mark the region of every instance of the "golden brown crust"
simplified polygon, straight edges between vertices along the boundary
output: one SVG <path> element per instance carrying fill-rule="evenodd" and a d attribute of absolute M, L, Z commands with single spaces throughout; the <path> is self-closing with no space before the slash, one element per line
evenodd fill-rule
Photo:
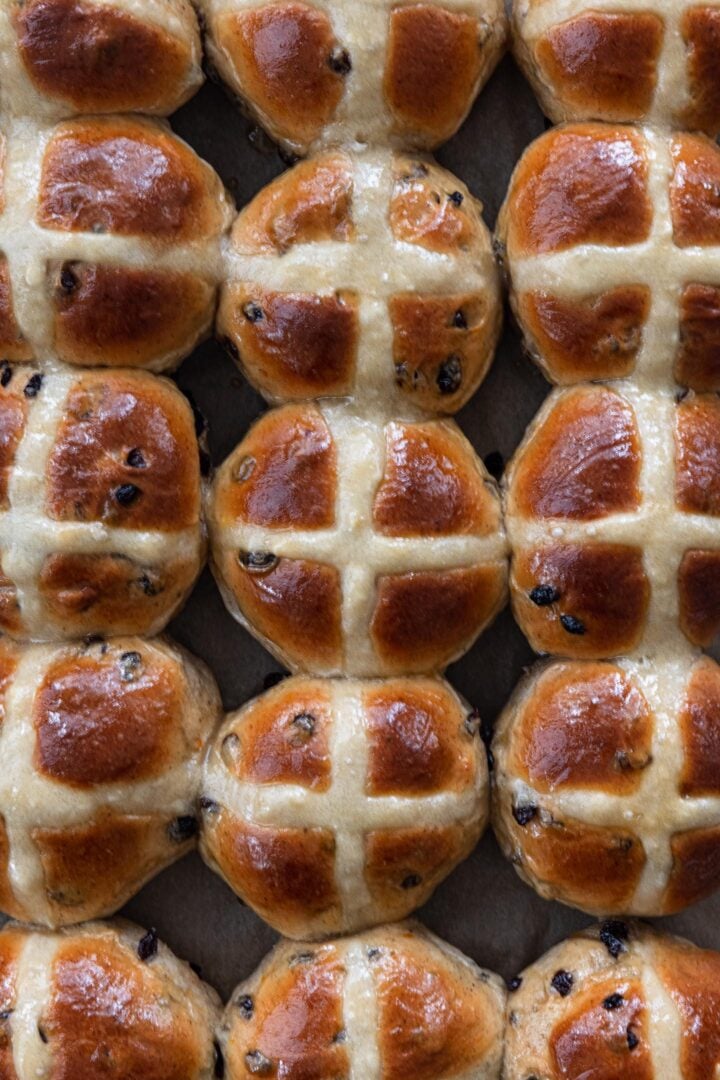
<path fill-rule="evenodd" d="M 464 789 L 476 765 L 472 746 L 468 741 L 466 728 L 457 715 L 457 701 L 448 694 L 445 686 L 426 681 L 395 680 L 367 688 L 363 695 L 368 735 L 368 765 L 366 790 L 369 795 L 415 796 Z"/>
<path fill-rule="evenodd" d="M 247 706 L 237 718 L 242 718 L 223 739 L 222 754 L 224 763 L 232 775 L 239 779 L 260 784 L 293 784 L 318 792 L 328 791 L 331 779 L 330 743 L 332 720 L 329 686 L 319 679 L 304 683 L 283 683 Z"/>
<path fill-rule="evenodd" d="M 717 397 L 708 395 L 700 397 L 694 395 L 679 404 L 676 411 L 676 498 L 679 509 L 685 512 L 716 517 L 720 516 L 720 401 Z"/>
<path fill-rule="evenodd" d="M 680 782 L 680 792 L 684 796 L 720 795 L 720 672 L 714 663 L 706 659 L 698 664 L 688 685 L 683 709 L 680 718 L 685 761 Z"/>
<path fill-rule="evenodd" d="M 161 567 L 148 565 L 120 555 L 76 555 L 59 553 L 48 556 L 44 561 L 38 580 L 38 591 L 54 621 L 61 625 L 70 627 L 77 636 L 103 632 L 126 632 L 148 633 L 166 624 L 186 597 L 198 574 L 200 567 L 195 561 L 182 558 L 168 559 Z M 1 626 L 7 632 L 21 637 L 27 633 L 13 603 L 14 590 L 8 590 L 7 619 Z"/>
<path fill-rule="evenodd" d="M 281 942 L 252 977 L 236 989 L 227 1008 L 220 1036 L 230 1080 L 247 1080 L 261 1072 L 301 1080 L 330 1077 L 346 1080 L 369 1061 L 386 1080 L 405 1080 L 410 1074 L 422 1080 L 446 1080 L 458 1076 L 497 1077 L 501 1068 L 504 990 L 498 977 L 480 969 L 414 923 L 385 926 L 352 938 L 335 939 L 319 946 Z M 367 1026 L 365 1022 L 368 1009 L 377 1016 L 377 1022 Z"/>
<path fill-rule="evenodd" d="M 651 759 L 653 724 L 647 701 L 637 687 L 614 665 L 606 663 L 589 663 L 581 665 L 566 663 L 548 668 L 532 698 L 532 705 L 522 710 L 516 722 L 508 766 L 537 790 L 547 792 L 560 788 L 583 789 L 619 794 L 636 792 L 642 780 L 642 771 Z"/>
<path fill-rule="evenodd" d="M 528 337 L 534 355 L 552 381 L 562 385 L 589 379 L 614 379 L 629 375 L 634 370 L 650 308 L 650 289 L 640 286 L 630 286 L 611 289 L 596 296 L 566 299 L 548 292 L 526 292 L 516 296 L 518 316 Z"/>
<path fill-rule="evenodd" d="M 209 1034 L 199 1030 L 198 1018 L 191 1020 L 179 990 L 150 965 L 141 965 L 125 946 L 107 939 L 88 937 L 74 941 L 70 937 L 59 945 L 52 964 L 52 998 L 45 1004 L 41 1017 L 42 1029 L 53 1051 L 53 1080 L 104 1080 L 108 1074 L 108 1064 L 118 1076 L 143 1076 L 144 1080 L 195 1080 L 207 1062 Z M 107 1048 L 103 1055 L 98 1054 L 99 1045 Z"/>
<path fill-rule="evenodd" d="M 231 887 L 268 921 L 306 920 L 321 916 L 331 919 L 338 918 L 339 899 L 334 874 L 336 840 L 332 829 L 310 828 L 282 828 L 257 826 L 246 822 L 228 810 L 221 809 L 213 825 L 213 853 Z"/>
<path fill-rule="evenodd" d="M 191 274 L 74 262 L 63 264 L 56 287 L 54 337 L 58 354 L 65 362 L 82 365 L 148 367 L 158 355 L 181 354 L 187 350 L 187 343 L 198 340 L 206 329 L 213 300 L 213 289 L 207 281 Z"/>
<path fill-rule="evenodd" d="M 600 1080 L 609 1080 L 621 1077 L 625 1080 L 654 1080 L 655 1074 L 650 1050 L 649 1027 L 644 987 L 640 982 L 624 983 L 620 1006 L 610 1009 L 605 1005 L 615 991 L 613 983 L 609 981 L 603 985 L 595 986 L 574 999 L 572 1010 L 552 1031 L 550 1049 L 558 1077 L 578 1077 L 594 1072 Z"/>
<path fill-rule="evenodd" d="M 700 129 L 714 134 L 720 127 L 720 77 L 718 73 L 717 57 L 720 46 L 720 13 L 717 8 L 700 4 L 684 12 L 681 27 L 683 36 L 688 46 L 688 70 L 691 92 L 691 103 L 686 112 L 683 125 L 691 129 Z"/>
<path fill-rule="evenodd" d="M 14 1064 L 12 1038 L 9 1022 L 10 1016 L 13 1014 L 16 1002 L 17 972 L 20 948 L 20 941 L 18 937 L 6 931 L 0 941 L 0 1014 L 2 1018 L 0 1022 L 0 1074 L 4 1080 L 18 1080 Z"/>
<path fill-rule="evenodd" d="M 421 1080 L 431 1080 L 465 1074 L 491 1056 L 499 1033 L 499 1025 L 478 973 L 468 971 L 464 980 L 428 942 L 407 940 L 407 946 L 403 949 L 403 930 L 400 926 L 395 941 L 381 951 L 374 963 L 377 993 L 379 1046 L 382 1075 L 389 1080 L 403 1080 L 411 1076 Z"/>
<path fill-rule="evenodd" d="M 716 952 L 702 951 L 676 939 L 665 939 L 655 951 L 657 971 L 680 1014 L 682 1024 L 681 1067 L 684 1080 L 702 1080 L 716 1071 L 720 1055 L 720 1035 L 716 1024 L 720 1002 L 718 987 L 720 975 L 720 955 Z"/>
<path fill-rule="evenodd" d="M 200 479 L 197 461 L 197 442 L 192 413 L 187 401 L 166 382 L 119 372 L 106 376 L 97 372 L 79 377 L 68 396 L 63 417 L 47 467 L 47 512 L 57 520 L 98 521 L 123 528 L 175 530 L 196 526 L 200 515 Z M 131 503 L 118 498 L 118 492 L 131 483 L 135 489 Z"/>
<path fill-rule="evenodd" d="M 109 810 L 98 814 L 86 824 L 75 827 L 31 829 L 30 837 L 36 848 L 42 872 L 51 920 L 58 925 L 78 921 L 85 916 L 114 911 L 119 905 L 119 900 L 138 891 L 144 883 L 170 861 L 181 854 L 182 849 L 169 854 L 168 821 L 153 815 L 126 816 Z M 14 900 L 11 912 L 23 915 L 23 905 Z"/>
<path fill-rule="evenodd" d="M 32 350 L 21 334 L 15 317 L 13 301 L 12 287 L 7 260 L 5 256 L 0 253 L 0 350 L 5 361 L 20 361 L 32 359 Z M 3 212 L 2 200 L 0 196 L 0 212 Z M 2 175 L 0 170 L 0 185 Z"/>
<path fill-rule="evenodd" d="M 719 953 L 700 950 L 687 941 L 661 934 L 640 923 L 610 920 L 568 938 L 523 972 L 510 999 L 504 1075 L 510 1080 L 525 1080 L 531 1075 L 559 1080 L 597 1074 L 598 1080 L 648 1080 L 667 1075 L 670 1069 L 685 1080 L 705 1080 L 715 1072 L 720 1056 L 720 1042 L 717 1031 Z"/>
<path fill-rule="evenodd" d="M 684 555 L 678 573 L 678 588 L 680 604 L 680 623 L 684 633 L 693 644 L 708 648 L 720 629 L 720 553 L 712 550 L 689 550 Z"/>
<path fill-rule="evenodd" d="M 674 166 L 673 176 L 670 187 L 670 202 L 675 244 L 680 247 L 720 245 L 720 204 L 715 193 L 720 182 L 720 156 L 717 145 L 702 135 L 683 134 L 675 136 L 671 147 Z"/>
<path fill-rule="evenodd" d="M 506 585 L 504 569 L 492 567 L 474 567 L 442 571 L 417 571 L 395 575 L 382 575 L 377 582 L 377 601 L 370 627 L 370 633 L 377 653 L 392 671 L 421 672 L 444 667 L 468 648 L 479 630 L 504 605 Z"/>
<path fill-rule="evenodd" d="M 383 479 L 376 492 L 373 510 L 373 521 L 379 532 L 389 536 L 437 536 L 459 534 L 487 535 L 497 527 L 493 498 L 466 444 L 453 429 L 434 423 L 408 425 L 393 423 L 386 428 L 386 455 Z"/>
<path fill-rule="evenodd" d="M 340 1080 L 349 1080 L 350 1070 L 348 1051 L 344 1039 L 342 992 L 345 972 L 333 946 L 325 944 L 305 953 L 299 948 L 284 961 L 261 972 L 259 984 L 252 996 L 240 993 L 233 996 L 226 1012 L 226 1026 L 230 1029 L 225 1051 L 230 1080 L 248 1080 L 269 1062 L 265 1072 L 295 1080 L 309 1080 L 313 1077 L 331 1076 Z"/>
<path fill-rule="evenodd" d="M 96 785 L 144 780 L 158 775 L 183 754 L 183 735 L 178 723 L 184 706 L 185 682 L 176 665 L 167 657 L 149 650 L 118 647 L 111 643 L 99 658 L 95 653 L 61 655 L 48 668 L 34 698 L 33 719 L 36 734 L 35 765 L 40 772 L 57 781 L 80 788 L 90 788 Z"/>
<path fill-rule="evenodd" d="M 451 254 L 469 249 L 481 236 L 483 229 L 480 204 L 468 194 L 466 188 L 460 191 L 452 183 L 455 179 L 442 169 L 404 155 L 398 155 L 393 164 L 394 185 L 390 203 L 389 222 L 395 240 L 419 246 L 436 253 Z"/>
<path fill-rule="evenodd" d="M 355 395 L 384 403 L 395 397 L 433 413 L 452 413 L 467 401 L 488 371 L 503 320 L 498 275 L 480 205 L 460 181 L 425 157 L 410 157 L 381 149 L 365 152 L 333 150 L 300 164 L 265 188 L 240 214 L 232 234 L 230 278 L 221 291 L 217 331 L 243 372 L 272 401 Z M 388 340 L 386 312 L 392 325 L 392 339 Z M 389 268 L 378 277 L 379 263 Z"/>
<path fill-rule="evenodd" d="M 595 243 L 616 246 L 624 246 L 645 240 L 649 234 L 652 218 L 652 205 L 647 188 L 648 169 L 645 144 L 641 133 L 631 128 L 589 124 L 554 129 L 534 142 L 525 153 L 514 173 L 506 205 L 507 248 L 511 258 L 563 251 L 575 245 Z"/>
<path fill-rule="evenodd" d="M 642 12 L 606 13 L 589 11 L 554 26 L 535 45 L 534 58 L 542 78 L 552 90 L 574 113 L 606 120 L 638 120 L 644 117 L 652 103 L 657 83 L 657 65 L 663 41 L 663 21 L 656 15 Z"/>
<path fill-rule="evenodd" d="M 675 365 L 674 375 L 677 382 L 699 391 L 717 391 L 720 387 L 720 289 L 700 284 L 690 284 L 684 288 L 681 299 L 680 314 L 680 343 Z"/>
<path fill-rule="evenodd" d="M 289 175 L 282 175 L 264 188 L 259 195 L 240 213 L 232 232 L 233 245 L 240 252 L 251 254 L 282 254 L 295 245 L 330 240 L 345 242 L 353 240 L 352 202 L 354 182 L 350 159 L 340 151 L 324 155 L 319 159 L 297 164 Z"/>
<path fill-rule="evenodd" d="M 58 126 L 45 150 L 40 181 L 37 223 L 47 229 L 77 232 L 111 232 L 120 236 L 146 237 L 159 245 L 206 238 L 218 230 L 222 209 L 209 182 L 208 169 L 188 146 L 173 136 L 169 130 L 136 118 L 97 118 L 69 121 Z"/>
<path fill-rule="evenodd" d="M 644 566 L 642 549 L 624 545 L 589 542 L 585 544 L 549 544 L 533 549 L 516 551 L 511 565 L 512 610 L 535 651 L 588 659 L 597 659 L 632 652 L 642 638 L 650 596 L 650 586 Z M 544 586 L 551 587 L 558 600 L 548 605 L 540 605 L 532 598 L 535 590 Z"/>
<path fill-rule="evenodd" d="M 472 390 L 484 377 L 492 361 L 495 338 L 493 327 L 499 320 L 497 307 L 483 293 L 459 293 L 445 297 L 414 292 L 394 294 L 388 305 L 393 331 L 393 354 L 397 384 L 410 392 L 418 407 L 434 412 L 439 408 L 437 392 L 444 412 L 453 412 L 465 402 Z"/>
<path fill-rule="evenodd" d="M 642 844 L 630 829 L 622 828 L 610 829 L 571 821 L 545 823 L 540 815 L 523 827 L 513 821 L 508 823 L 510 837 L 514 839 L 515 849 L 514 860 L 520 873 L 529 876 L 545 896 L 552 896 L 568 904 L 595 911 L 626 911 L 639 883 L 646 859 Z"/>
<path fill-rule="evenodd" d="M 254 425 L 238 448 L 222 466 L 216 486 L 216 515 L 222 523 L 242 522 L 271 528 L 321 529 L 331 527 L 335 520 L 335 495 L 337 480 L 337 452 L 327 424 L 319 410 L 310 406 L 287 405 L 264 416 Z"/>
<path fill-rule="evenodd" d="M 40 93 L 76 112 L 90 113 L 143 111 L 169 113 L 181 104 L 200 81 L 195 53 L 200 51 L 191 12 L 184 10 L 185 35 L 171 34 L 162 27 L 114 6 L 79 0 L 32 0 L 13 4 L 12 17 L 19 55 L 28 77 Z"/>
<path fill-rule="evenodd" d="M 277 137 L 292 143 L 308 143 L 314 141 L 333 117 L 344 91 L 344 73 L 333 68 L 333 54 L 338 47 L 331 21 L 327 14 L 311 5 L 298 2 L 282 2 L 278 0 L 248 11 L 225 11 L 212 24 L 218 47 L 231 58 L 232 72 L 245 100 Z"/>
<path fill-rule="evenodd" d="M 269 569 L 257 571 L 244 566 L 237 556 L 227 552 L 222 555 L 219 571 L 241 613 L 263 638 L 271 642 L 292 643 L 292 652 L 299 666 L 311 670 L 317 668 L 334 668 L 342 664 L 343 646 L 340 608 L 342 592 L 339 572 L 335 567 L 307 560 L 281 559 Z"/>
<path fill-rule="evenodd" d="M 224 290 L 219 317 L 220 325 L 226 330 L 233 346 L 239 351 L 239 362 L 255 384 L 270 397 L 290 398 L 348 394 L 352 389 L 360 330 L 358 296 L 349 290 L 337 291 L 327 296 L 310 293 L 283 293 L 248 285 L 230 285 Z"/>
<path fill-rule="evenodd" d="M 434 144 L 444 141 L 453 134 L 473 98 L 481 76 L 484 60 L 477 20 L 473 15 L 447 10 L 436 4 L 416 3 L 396 7 L 390 13 L 386 63 L 383 88 L 386 100 L 396 126 L 400 131 L 423 132 L 424 138 Z"/>
<path fill-rule="evenodd" d="M 0 390 L 0 509 L 7 510 L 9 505 L 8 496 L 8 488 L 14 466 L 17 449 L 25 429 L 27 414 L 27 402 L 20 389 L 20 379 L 11 380 L 13 373 L 11 367 L 0 367 L 0 380 L 5 373 L 5 380 L 9 375 L 10 380 L 4 388 Z"/>
<path fill-rule="evenodd" d="M 641 461 L 640 442 L 633 410 L 629 403 L 611 389 L 580 387 L 565 392 L 558 398 L 551 412 L 538 422 L 515 460 L 510 497 L 512 512 L 526 518 L 560 518 L 579 521 L 591 521 L 615 513 L 628 512 L 638 508 L 640 500 L 639 484 Z"/>

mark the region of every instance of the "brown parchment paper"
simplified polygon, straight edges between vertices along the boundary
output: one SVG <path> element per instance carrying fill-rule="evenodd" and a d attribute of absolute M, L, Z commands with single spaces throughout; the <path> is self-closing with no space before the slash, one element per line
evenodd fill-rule
<path fill-rule="evenodd" d="M 517 877 L 488 832 L 474 854 L 438 890 L 419 916 L 430 928 L 482 964 L 509 978 L 562 938 L 592 921 L 587 915 L 541 899 Z M 226 998 L 237 983 L 249 974 L 274 942 L 276 934 L 237 899 L 193 854 L 154 879 L 122 912 L 143 925 L 156 927 L 162 939 L 182 957 L 201 966 L 203 976 Z M 526 145 L 547 127 L 531 92 L 510 58 L 506 58 L 481 96 L 463 129 L 437 155 L 441 163 L 459 175 L 484 203 L 487 222 L 492 228 L 513 167 Z M 210 83 L 172 119 L 173 128 L 216 168 L 240 207 L 285 167 L 273 145 L 236 110 L 219 86 Z M 207 569 L 183 612 L 170 627 L 170 634 L 210 664 L 220 685 L 226 708 L 236 708 L 263 689 L 264 678 L 281 668 L 227 613 Z M 549 388 L 522 351 L 518 334 L 508 312 L 504 336 L 489 377 L 458 420 L 482 457 L 497 451 L 507 461 Z M 215 342 L 207 342 L 184 363 L 176 378 L 181 388 L 192 396 L 207 419 L 213 460 L 219 465 L 265 406 Z M 533 655 L 507 609 L 469 654 L 447 672 L 451 681 L 490 721 L 498 714 Z M 720 948 L 720 894 L 674 918 L 657 921 L 703 945 Z"/>

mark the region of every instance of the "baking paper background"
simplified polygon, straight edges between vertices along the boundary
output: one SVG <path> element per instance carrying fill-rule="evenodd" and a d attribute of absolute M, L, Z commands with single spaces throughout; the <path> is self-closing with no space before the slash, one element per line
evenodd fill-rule
<path fill-rule="evenodd" d="M 538 898 L 503 858 L 489 833 L 471 858 L 444 883 L 419 915 L 429 927 L 480 963 L 510 977 L 567 934 L 593 921 L 586 915 Z M 192 855 L 153 880 L 122 912 L 145 926 L 152 926 L 180 956 L 201 966 L 203 976 L 226 998 L 236 983 L 248 975 L 275 941 L 276 934 L 235 897 L 228 887 Z M 513 167 L 526 145 L 547 127 L 527 84 L 508 57 L 492 79 L 460 133 L 437 155 L 442 164 L 459 175 L 484 203 L 486 222 L 492 228 Z M 285 167 L 273 146 L 237 110 L 219 86 L 210 83 L 172 119 L 173 128 L 216 168 L 240 207 Z M 226 708 L 234 709 L 262 690 L 265 676 L 281 668 L 227 613 L 207 569 L 185 609 L 169 632 L 209 664 L 219 682 Z M 549 388 L 522 351 L 517 332 L 508 313 L 505 333 L 491 373 L 475 397 L 457 418 L 482 457 L 499 451 L 507 461 Z M 207 342 L 184 363 L 177 377 L 180 387 L 191 394 L 208 421 L 212 458 L 219 465 L 265 406 L 215 342 Z M 507 609 L 467 656 L 449 670 L 449 679 L 486 718 L 496 717 L 533 655 Z M 673 919 L 657 920 L 703 945 L 720 947 L 720 895 Z"/>

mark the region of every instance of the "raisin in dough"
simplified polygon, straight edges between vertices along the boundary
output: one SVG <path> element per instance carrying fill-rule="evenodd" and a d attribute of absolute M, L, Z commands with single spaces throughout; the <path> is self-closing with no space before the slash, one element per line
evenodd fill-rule
<path fill-rule="evenodd" d="M 559 662 L 538 666 L 520 685 L 497 724 L 493 747 L 495 759 L 493 821 L 501 845 L 521 876 L 547 899 L 557 899 L 594 914 L 667 915 L 705 897 L 720 885 L 720 668 L 711 658 L 678 656 L 640 660 Z"/>
<path fill-rule="evenodd" d="M 132 370 L 56 370 L 44 373 L 31 366 L 0 364 L 0 630 L 22 640 L 50 640 L 94 634 L 159 633 L 183 603 L 203 566 L 205 550 L 199 453 L 193 414 L 188 402 L 170 381 Z"/>
<path fill-rule="evenodd" d="M 513 553 L 511 587 L 515 615 L 536 651 L 579 658 L 601 658 L 637 651 L 649 655 L 711 644 L 720 629 L 720 402 L 716 395 L 691 393 L 679 399 L 669 388 L 653 391 L 633 382 L 579 386 L 552 393 L 511 461 L 506 477 L 506 524 Z"/>
<path fill-rule="evenodd" d="M 485 827 L 488 810 L 488 768 L 477 717 L 446 683 L 419 677 L 365 682 L 294 677 L 229 716 L 210 748 L 202 785 L 203 826 L 200 849 L 207 862 L 276 929 L 292 938 L 317 938 L 405 917 L 427 900 L 438 883 L 475 847 Z"/>
<path fill-rule="evenodd" d="M 184 103 L 202 84 L 200 32 L 192 4 L 187 0 L 5 0 L 0 9 L 0 104 L 4 111 L 37 119 L 82 114 L 137 112 L 167 115 Z"/>
<path fill-rule="evenodd" d="M 25 921 L 55 926 L 80 922 L 114 912 L 153 876 L 193 847 L 198 829 L 195 807 L 203 750 L 221 716 L 220 696 L 209 671 L 189 653 L 162 639 L 119 638 L 88 644 L 18 646 L 0 637 L 0 753 L 7 764 L 0 778 L 0 910 Z"/>
<path fill-rule="evenodd" d="M 77 365 L 141 367 L 156 371 L 172 370 L 208 331 L 213 320 L 217 285 L 221 276 L 220 238 L 232 219 L 231 205 L 215 172 L 161 121 L 129 117 L 94 117 L 41 126 L 22 121 L 6 121 L 0 139 L 0 355 L 7 360 L 35 359 L 44 365 L 54 360 Z"/>
<path fill-rule="evenodd" d="M 108 1077 L 149 1080 L 214 1080 L 219 1059 L 212 1037 L 220 1012 L 218 996 L 150 932 L 121 919 L 107 923 L 91 922 L 80 927 L 54 933 L 9 922 L 0 932 L 0 1022 L 3 1036 L 0 1046 L 0 1074 L 10 1080 L 104 1080 Z"/>
<path fill-rule="evenodd" d="M 217 472 L 207 506 L 214 571 L 229 610 L 291 668 L 322 674 L 378 675 L 437 671 L 465 652 L 504 603 L 506 588 L 506 547 L 496 487 L 470 445 L 451 420 L 387 421 L 340 405 L 290 404 L 264 414 Z"/>
<path fill-rule="evenodd" d="M 438 0 L 421 4 L 382 0 L 314 0 L 200 0 L 207 30 L 206 42 L 210 60 L 230 88 L 273 137 L 293 151 L 302 154 L 321 144 L 371 143 L 431 147 L 448 139 L 457 130 L 505 49 L 506 23 L 502 0 Z"/>
<path fill-rule="evenodd" d="M 530 146 L 517 166 L 498 222 L 498 243 L 504 251 L 513 305 L 531 353 L 551 380 L 564 385 L 584 380 L 629 378 L 652 389 L 677 384 L 700 391 L 720 391 L 720 168 L 720 149 L 705 136 L 686 134 L 665 134 L 651 129 L 576 123 L 549 131 Z"/>
<path fill-rule="evenodd" d="M 720 953 L 699 949 L 685 940 L 654 932 L 649 927 L 612 920 L 574 936 L 555 947 L 513 982 L 518 988 L 509 995 L 503 1080 L 578 1080 L 595 1076 L 604 1080 L 712 1080 L 720 1066 L 719 993 Z"/>
<path fill-rule="evenodd" d="M 405 1080 L 409 1077 L 445 1080 L 499 1080 L 502 1059 L 504 991 L 502 981 L 414 923 L 391 925 L 357 936 L 315 945 L 281 942 L 253 975 L 232 994 L 219 1036 L 225 1059 L 226 1080 L 248 1080 L 257 1075 L 278 1076 L 361 1077 L 365 1080 Z"/>
<path fill-rule="evenodd" d="M 640 121 L 703 130 L 714 136 L 720 131 L 720 4 L 715 0 L 631 0 L 619 4 L 616 0 L 513 0 L 514 52 L 548 116 L 555 122 L 567 120 Z"/>
<path fill-rule="evenodd" d="M 352 395 L 381 409 L 410 404 L 429 412 L 452 413 L 467 402 L 489 370 L 502 321 L 500 282 L 480 205 L 460 181 L 430 161 L 379 151 L 359 154 L 337 150 L 302 163 L 265 188 L 239 216 L 231 234 L 226 281 L 221 293 L 217 330 L 249 379 L 270 401 Z"/>

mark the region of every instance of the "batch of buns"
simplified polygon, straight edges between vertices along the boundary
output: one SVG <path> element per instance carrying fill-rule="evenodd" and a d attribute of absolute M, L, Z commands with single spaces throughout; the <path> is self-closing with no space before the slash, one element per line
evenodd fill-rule
<path fill-rule="evenodd" d="M 513 49 L 552 121 L 571 121 L 537 139 L 518 163 L 493 243 L 471 192 L 426 154 L 457 129 L 502 54 L 508 33 L 502 0 L 199 0 L 199 13 L 185 0 L 4 0 L 0 6 L 0 741 L 0 909 L 17 920 L 0 931 L 0 1077 L 4 1080 L 195 1080 L 263 1076 L 300 1080 L 622 1080 L 714 1080 L 720 1065 L 720 957 L 624 918 L 674 913 L 720 886 L 720 668 L 703 652 L 720 631 L 720 149 L 720 1 L 703 0 L 514 0 Z M 552 951 L 509 985 L 406 919 L 476 845 L 491 817 L 502 848 L 536 891 L 605 919 Z M 120 920 L 103 923 L 153 875 L 198 844 L 205 861 L 285 939 L 221 1010 L 216 994 L 148 932 Z M 229 89 L 286 150 L 305 157 L 236 215 L 219 178 L 163 120 L 202 84 L 201 23 L 207 58 Z M 556 387 L 517 451 L 500 490 L 450 416 L 474 394 L 491 364 L 502 321 L 501 267 L 530 353 Z M 208 534 L 212 567 L 228 609 L 295 674 L 226 717 L 211 672 L 161 633 L 191 591 L 205 558 Z M 271 404 L 211 479 L 203 421 L 163 373 L 172 371 L 213 327 L 244 373 Z M 489 768 L 477 715 L 442 678 L 505 604 L 508 584 L 516 618 L 536 651 L 552 656 L 527 675 L 496 725 Z"/>

